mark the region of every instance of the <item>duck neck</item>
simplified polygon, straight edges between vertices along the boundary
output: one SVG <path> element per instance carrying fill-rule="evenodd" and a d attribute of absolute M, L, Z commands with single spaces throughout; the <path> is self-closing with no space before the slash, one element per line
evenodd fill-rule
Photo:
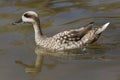
<path fill-rule="evenodd" d="M 43 35 L 40 25 L 40 23 L 39 18 L 37 21 L 33 23 L 33 25 L 35 33 L 35 41 L 37 44 L 42 37 Z"/>

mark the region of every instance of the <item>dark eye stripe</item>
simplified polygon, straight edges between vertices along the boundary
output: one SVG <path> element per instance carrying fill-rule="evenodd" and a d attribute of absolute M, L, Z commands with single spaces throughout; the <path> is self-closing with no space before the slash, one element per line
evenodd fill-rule
<path fill-rule="evenodd" d="M 24 14 L 25 17 L 29 18 L 33 17 L 32 16 L 28 14 Z"/>

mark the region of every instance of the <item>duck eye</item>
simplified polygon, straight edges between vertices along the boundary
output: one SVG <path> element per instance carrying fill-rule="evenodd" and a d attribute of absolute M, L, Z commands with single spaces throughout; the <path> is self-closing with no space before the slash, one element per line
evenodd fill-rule
<path fill-rule="evenodd" d="M 31 15 L 27 14 L 24 14 L 25 17 L 30 18 L 31 18 Z"/>

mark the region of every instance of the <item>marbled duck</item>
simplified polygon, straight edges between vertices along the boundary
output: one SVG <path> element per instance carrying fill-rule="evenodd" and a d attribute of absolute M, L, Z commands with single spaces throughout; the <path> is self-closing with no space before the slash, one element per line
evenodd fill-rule
<path fill-rule="evenodd" d="M 18 23 L 24 22 L 24 23 L 28 22 L 26 23 L 32 23 L 33 25 L 33 26 L 35 33 L 35 40 L 36 44 L 44 48 L 51 50 L 65 50 L 78 48 L 82 48 L 88 44 L 90 44 L 98 40 L 98 39 L 102 32 L 106 29 L 109 24 L 109 22 L 98 28 L 92 28 L 93 24 L 93 22 L 90 23 L 85 26 L 81 27 L 82 28 L 68 30 L 61 32 L 51 37 L 45 37 L 42 32 L 40 25 L 40 21 L 37 13 L 33 11 L 28 11 L 23 14 L 21 19 L 20 20 L 13 23 L 14 25 Z"/>

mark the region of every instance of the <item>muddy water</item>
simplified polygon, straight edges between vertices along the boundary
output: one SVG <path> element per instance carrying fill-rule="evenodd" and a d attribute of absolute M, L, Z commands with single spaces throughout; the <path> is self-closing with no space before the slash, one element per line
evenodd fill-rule
<path fill-rule="evenodd" d="M 0 80 L 120 80 L 120 8 L 120 1 L 118 0 L 1 0 L 0 3 Z M 40 14 L 39 15 L 41 22 L 42 29 L 44 34 L 48 36 L 51 36 L 59 32 L 67 29 L 78 28 L 82 25 L 92 21 L 95 21 L 95 25 L 96 27 L 108 22 L 112 23 L 110 25 L 97 42 L 92 45 L 90 45 L 85 53 L 85 54 L 76 50 L 76 54 L 71 54 L 73 55 L 62 53 L 55 53 L 54 55 L 38 48 L 35 46 L 34 39 L 34 33 L 33 29 L 30 24 L 13 26 L 11 23 L 20 18 L 22 13 L 29 10 L 33 10 Z"/>

